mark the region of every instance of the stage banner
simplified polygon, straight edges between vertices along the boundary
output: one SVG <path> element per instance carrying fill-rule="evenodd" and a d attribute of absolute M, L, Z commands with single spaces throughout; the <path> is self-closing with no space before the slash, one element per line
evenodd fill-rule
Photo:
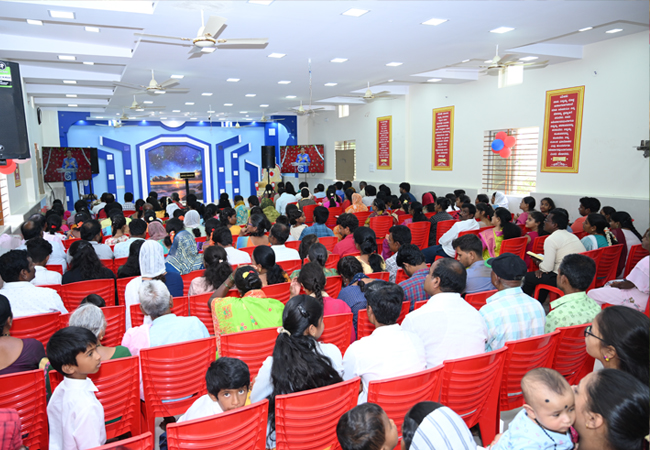
<path fill-rule="evenodd" d="M 449 171 L 453 170 L 453 149 L 454 115 L 454 106 L 433 109 L 433 117 L 432 156 L 432 163 L 431 170 L 442 170 Z"/>
<path fill-rule="evenodd" d="M 541 172 L 572 173 L 578 173 L 584 94 L 584 86 L 570 88 L 551 91 L 546 92 L 545 120 L 543 132 L 544 136 L 543 141 Z"/>
<path fill-rule="evenodd" d="M 388 170 L 392 169 L 392 116 L 386 116 L 377 118 L 377 169 L 382 170 Z"/>

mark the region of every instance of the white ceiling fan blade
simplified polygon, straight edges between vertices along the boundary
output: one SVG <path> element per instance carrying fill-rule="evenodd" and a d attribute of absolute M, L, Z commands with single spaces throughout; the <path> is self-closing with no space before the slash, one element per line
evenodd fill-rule
<path fill-rule="evenodd" d="M 500 58 L 501 59 L 497 62 L 500 64 L 503 64 L 517 59 L 518 57 L 518 55 L 512 54 L 507 54 Z"/>
<path fill-rule="evenodd" d="M 537 69 L 541 69 L 547 67 L 549 60 L 537 63 L 527 64 L 525 64 L 523 65 L 526 70 Z"/>
<path fill-rule="evenodd" d="M 134 89 L 140 89 L 145 88 L 147 87 L 142 85 L 138 85 L 127 83 L 117 82 L 113 82 L 113 84 L 117 86 L 129 88 Z"/>
<path fill-rule="evenodd" d="M 176 79 L 171 78 L 167 80 L 160 84 L 161 87 L 165 88 L 179 83 L 180 82 Z"/>
<path fill-rule="evenodd" d="M 167 107 L 161 106 L 139 106 L 140 109 L 151 110 L 163 110 Z"/>
<path fill-rule="evenodd" d="M 202 48 L 197 46 L 193 45 L 189 52 L 187 53 L 192 54 L 196 54 L 198 53 L 200 57 L 202 52 Z"/>
<path fill-rule="evenodd" d="M 207 23 L 203 29 L 202 35 L 208 35 L 214 38 L 219 35 L 226 22 L 227 19 L 217 16 L 209 16 Z"/>
<path fill-rule="evenodd" d="M 268 38 L 243 38 L 239 39 L 217 39 L 217 47 L 223 47 L 233 45 L 264 45 L 268 44 Z"/>
<path fill-rule="evenodd" d="M 170 89 L 165 89 L 165 92 L 170 93 L 185 93 L 189 92 L 189 89 L 185 88 L 168 88 Z"/>
<path fill-rule="evenodd" d="M 160 35 L 156 35 L 140 33 L 135 33 L 133 34 L 137 36 L 148 37 L 159 38 L 166 39 L 170 39 L 188 41 L 192 41 L 193 39 L 191 38 L 179 37 Z"/>
<path fill-rule="evenodd" d="M 390 94 L 390 91 L 380 91 L 382 92 L 374 93 L 373 95 L 374 97 L 381 96 L 385 95 Z"/>

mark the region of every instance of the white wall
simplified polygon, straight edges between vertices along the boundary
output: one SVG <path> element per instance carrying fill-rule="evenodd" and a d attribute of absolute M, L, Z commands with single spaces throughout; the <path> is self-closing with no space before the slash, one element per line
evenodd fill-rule
<path fill-rule="evenodd" d="M 393 189 L 402 181 L 409 181 L 416 196 L 430 190 L 443 194 L 455 188 L 464 188 L 472 196 L 481 190 L 482 152 L 484 130 L 537 126 L 540 130 L 540 162 L 546 91 L 584 85 L 585 91 L 579 170 L 577 174 L 538 173 L 535 198 L 550 196 L 556 199 L 556 204 L 567 209 L 573 219 L 577 218 L 578 198 L 588 195 L 598 197 L 602 203 L 631 213 L 642 233 L 648 225 L 649 161 L 633 148 L 643 139 L 648 139 L 649 110 L 648 33 L 644 32 L 585 46 L 583 59 L 525 72 L 523 84 L 498 90 L 496 77 L 481 76 L 480 81 L 454 85 L 413 85 L 408 95 L 393 101 L 378 101 L 362 106 L 350 106 L 350 117 L 339 119 L 335 112 L 324 112 L 308 119 L 308 142 L 299 135 L 300 143 L 326 144 L 326 172 L 322 178 L 325 183 L 334 179 L 334 141 L 355 139 L 357 144 L 357 180 L 365 180 L 377 185 L 384 183 Z M 454 154 L 453 172 L 431 171 L 432 109 L 455 105 Z M 376 163 L 376 118 L 385 115 L 393 115 L 393 170 L 369 172 L 369 163 Z M 510 205 L 513 212 L 518 210 L 519 199 L 512 197 Z M 316 183 L 320 179 L 315 176 L 308 180 Z"/>

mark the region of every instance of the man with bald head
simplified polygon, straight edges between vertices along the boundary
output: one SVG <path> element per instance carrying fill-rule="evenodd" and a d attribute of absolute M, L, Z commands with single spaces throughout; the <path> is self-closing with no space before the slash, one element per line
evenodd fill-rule
<path fill-rule="evenodd" d="M 48 264 L 51 265 L 61 265 L 64 273 L 65 273 L 67 267 L 66 252 L 59 235 L 47 233 L 43 233 L 46 226 L 45 217 L 41 214 L 34 214 L 27 221 L 22 224 L 20 228 L 24 241 L 16 250 L 27 250 L 26 242 L 35 238 L 43 238 L 52 244 L 52 252 Z"/>

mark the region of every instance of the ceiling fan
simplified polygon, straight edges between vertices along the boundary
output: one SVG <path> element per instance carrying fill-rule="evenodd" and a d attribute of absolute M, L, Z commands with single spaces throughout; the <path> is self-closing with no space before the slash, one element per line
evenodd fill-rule
<path fill-rule="evenodd" d="M 498 44 L 496 48 L 496 53 L 489 65 L 481 65 L 482 70 L 479 72 L 491 76 L 499 76 L 498 83 L 499 88 L 515 85 L 523 83 L 523 69 L 538 69 L 545 68 L 548 64 L 549 60 L 537 62 L 525 62 L 518 60 L 518 55 L 512 54 L 507 54 L 501 57 L 498 55 Z"/>
<path fill-rule="evenodd" d="M 151 70 L 152 78 L 148 85 L 137 85 L 128 83 L 114 82 L 114 85 L 134 89 L 140 89 L 139 93 L 154 93 L 158 94 L 173 93 L 186 93 L 190 90 L 186 88 L 170 88 L 170 86 L 177 84 L 178 80 L 171 78 L 162 83 L 158 83 L 155 79 L 153 70 Z"/>
<path fill-rule="evenodd" d="M 387 99 L 395 97 L 388 91 L 382 91 L 377 93 L 373 93 L 370 88 L 370 84 L 368 81 L 367 89 L 363 95 L 359 94 L 354 94 L 342 95 L 342 97 L 348 97 L 359 98 L 367 102 L 380 98 L 385 98 Z"/>
<path fill-rule="evenodd" d="M 307 108 L 303 107 L 302 101 L 301 100 L 299 108 L 288 108 L 293 112 L 294 112 L 299 116 L 315 114 L 319 111 L 326 109 L 322 107 L 316 108 L 311 107 Z"/>
<path fill-rule="evenodd" d="M 97 123 L 93 124 L 96 126 L 119 128 L 122 127 L 122 121 L 118 119 L 116 120 L 112 119 L 108 119 L 107 124 Z M 91 117 L 87 117 L 86 120 L 103 120 L 101 119 Z"/>
<path fill-rule="evenodd" d="M 193 46 L 190 51 L 191 57 L 200 57 L 204 53 L 210 53 L 214 51 L 214 47 L 221 48 L 226 48 L 230 46 L 251 46 L 255 48 L 265 47 L 268 43 L 268 38 L 219 39 L 217 39 L 225 27 L 226 18 L 211 15 L 205 24 L 203 10 L 201 10 L 201 21 L 202 25 L 198 30 L 195 38 L 146 34 L 142 33 L 135 33 L 136 36 L 181 40 L 191 42 Z"/>
<path fill-rule="evenodd" d="M 163 110 L 166 108 L 163 106 L 150 106 L 142 104 L 139 104 L 136 100 L 135 94 L 133 97 L 134 98 L 133 102 L 129 108 L 129 109 L 134 110 L 146 110 L 144 109 L 153 110 Z"/>

